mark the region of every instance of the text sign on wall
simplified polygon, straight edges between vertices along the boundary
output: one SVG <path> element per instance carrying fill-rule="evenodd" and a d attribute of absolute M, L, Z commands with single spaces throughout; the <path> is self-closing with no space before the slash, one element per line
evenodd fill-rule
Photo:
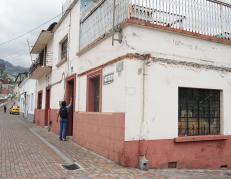
<path fill-rule="evenodd" d="M 114 73 L 109 73 L 111 74 L 104 75 L 104 85 L 106 85 L 110 84 L 114 82 Z"/>

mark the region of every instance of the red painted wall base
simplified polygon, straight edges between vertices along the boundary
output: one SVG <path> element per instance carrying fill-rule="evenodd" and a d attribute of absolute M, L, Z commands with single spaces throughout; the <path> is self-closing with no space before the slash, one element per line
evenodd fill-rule
<path fill-rule="evenodd" d="M 38 126 L 43 127 L 45 127 L 45 110 L 41 109 L 36 109 L 35 112 L 35 122 Z"/>
<path fill-rule="evenodd" d="M 145 154 L 147 159 L 149 160 L 149 164 L 150 168 L 168 168 L 170 163 L 175 163 L 177 168 L 200 169 L 217 169 L 226 166 L 231 169 L 231 136 L 227 136 L 225 140 L 217 140 L 217 139 L 205 141 L 200 141 L 200 140 L 189 142 L 175 142 L 175 139 L 169 140 L 162 140 L 140 141 L 125 142 L 124 147 L 124 159 L 121 163 L 125 166 L 133 167 L 137 167 L 138 163 L 138 156 Z"/>
<path fill-rule="evenodd" d="M 119 163 L 121 156 L 123 152 L 124 136 L 124 122 L 125 124 L 124 117 L 125 117 L 124 113 L 82 113 L 78 112 L 80 113 L 75 113 L 74 119 L 74 123 L 73 140 L 80 145 L 97 153 L 103 156 Z"/>
<path fill-rule="evenodd" d="M 60 134 L 59 133 L 60 126 L 58 121 L 57 123 L 58 112 L 58 109 L 51 109 L 50 112 L 49 121 L 51 121 L 51 131 L 56 134 Z"/>
<path fill-rule="evenodd" d="M 221 167 L 226 167 L 231 168 L 231 136 L 214 136 L 192 137 L 186 137 L 174 139 L 164 140 L 134 141 L 124 141 L 125 123 L 125 117 L 124 113 L 82 113 L 78 112 L 74 114 L 73 135 L 73 140 L 80 145 L 120 164 L 129 167 L 138 167 L 138 160 L 140 155 L 145 155 L 149 162 L 149 168 L 168 168 L 173 162 L 177 168 L 200 169 L 217 169 Z M 59 123 L 56 121 L 57 117 L 57 110 L 50 110 L 50 118 L 52 122 L 52 131 L 58 135 L 59 130 Z M 36 115 L 42 116 L 44 112 L 40 111 Z"/>

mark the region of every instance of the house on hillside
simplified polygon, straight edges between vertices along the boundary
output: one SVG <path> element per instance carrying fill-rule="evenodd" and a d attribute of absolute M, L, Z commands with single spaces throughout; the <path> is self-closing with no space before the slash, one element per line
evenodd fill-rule
<path fill-rule="evenodd" d="M 23 72 L 25 73 L 19 73 L 15 81 L 17 84 L 16 86 L 17 90 L 16 95 L 18 98 L 18 104 L 20 107 L 20 112 L 22 116 L 30 121 L 34 121 L 34 114 L 36 106 L 35 104 L 36 100 L 37 88 L 37 81 L 32 79 L 29 79 L 28 76 L 28 72 Z"/>
<path fill-rule="evenodd" d="M 0 94 L 1 98 L 3 98 L 7 99 L 9 95 L 11 92 L 11 86 L 9 81 L 4 79 L 1 79 L 0 82 Z"/>
<path fill-rule="evenodd" d="M 101 155 L 119 163 L 124 166 L 137 167 L 141 158 L 145 157 L 149 162 L 149 168 L 210 168 L 231 167 L 231 123 L 229 119 L 231 103 L 231 8 L 230 4 L 218 1 L 203 0 L 197 1 L 177 0 L 173 2 L 162 0 L 142 0 L 138 1 L 130 0 L 98 0 L 88 4 L 87 1 L 74 0 L 67 9 L 58 23 L 52 24 L 48 29 L 41 32 L 32 50 L 33 54 L 38 54 L 37 60 L 31 67 L 29 74 L 30 78 L 38 80 L 35 119 L 37 124 L 43 127 L 52 121 L 52 131 L 58 133 L 59 125 L 56 121 L 60 101 L 72 98 L 74 102 L 68 118 L 68 135 L 73 136 L 73 140 L 80 145 Z"/>

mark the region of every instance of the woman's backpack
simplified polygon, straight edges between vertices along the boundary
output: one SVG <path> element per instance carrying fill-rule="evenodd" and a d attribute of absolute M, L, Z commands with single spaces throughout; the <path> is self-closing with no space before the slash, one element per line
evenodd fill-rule
<path fill-rule="evenodd" d="M 61 107 L 59 113 L 60 113 L 60 117 L 66 119 L 68 118 L 68 112 L 66 107 Z"/>

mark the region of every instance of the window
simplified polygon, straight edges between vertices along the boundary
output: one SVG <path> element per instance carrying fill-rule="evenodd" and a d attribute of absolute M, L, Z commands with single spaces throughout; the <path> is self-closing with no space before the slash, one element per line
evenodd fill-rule
<path fill-rule="evenodd" d="M 90 112 L 100 112 L 101 110 L 101 72 L 98 72 L 93 75 L 89 76 L 88 77 L 88 86 L 87 103 L 87 111 Z"/>
<path fill-rule="evenodd" d="M 66 38 L 60 43 L 61 51 L 61 60 L 66 59 L 67 59 L 67 50 L 68 42 L 68 38 Z"/>
<path fill-rule="evenodd" d="M 186 136 L 209 135 L 215 135 L 220 134 L 220 91 L 218 90 L 203 89 L 183 88 L 179 88 L 179 103 L 178 108 L 179 106 L 178 117 L 179 117 L 178 122 L 178 132 L 179 136 Z"/>
<path fill-rule="evenodd" d="M 42 109 L 42 92 L 39 92 L 38 94 L 38 98 L 37 109 Z"/>

